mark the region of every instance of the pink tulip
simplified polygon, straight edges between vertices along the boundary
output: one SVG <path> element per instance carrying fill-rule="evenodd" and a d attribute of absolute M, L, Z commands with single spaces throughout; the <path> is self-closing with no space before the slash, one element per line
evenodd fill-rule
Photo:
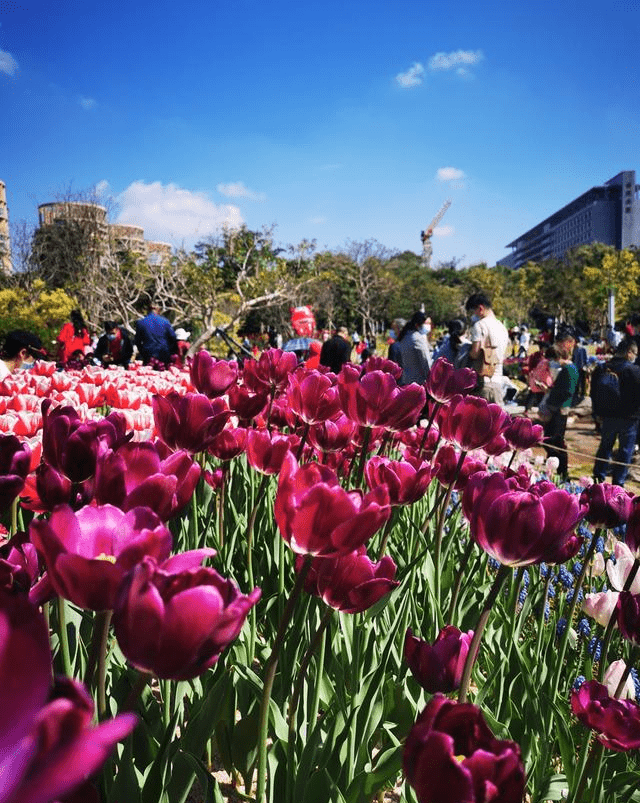
<path fill-rule="evenodd" d="M 619 596 L 619 592 L 609 591 L 593 593 L 586 593 L 582 607 L 585 613 L 592 618 L 599 624 L 605 628 L 608 624 L 610 619 L 616 608 Z"/>

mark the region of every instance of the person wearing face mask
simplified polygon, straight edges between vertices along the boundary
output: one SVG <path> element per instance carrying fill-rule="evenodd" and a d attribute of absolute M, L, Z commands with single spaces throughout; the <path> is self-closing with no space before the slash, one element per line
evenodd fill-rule
<path fill-rule="evenodd" d="M 105 332 L 98 340 L 94 354 L 95 359 L 103 366 L 117 365 L 127 368 L 131 359 L 133 351 L 133 345 L 129 336 L 125 329 L 110 321 L 105 321 L 104 326 Z"/>
<path fill-rule="evenodd" d="M 6 335 L 0 354 L 0 382 L 21 368 L 25 367 L 34 360 L 45 356 L 40 338 L 25 330 L 13 330 Z"/>
<path fill-rule="evenodd" d="M 427 316 L 422 312 L 416 312 L 401 330 L 398 340 L 402 370 L 400 384 L 405 385 L 412 383 L 422 384 L 426 379 L 430 371 L 432 359 L 428 338 L 429 328 L 427 322 Z"/>
<path fill-rule="evenodd" d="M 469 352 L 469 366 L 476 370 L 479 379 L 477 387 L 472 393 L 485 399 L 489 402 L 503 404 L 504 391 L 503 362 L 508 351 L 510 341 L 507 329 L 497 318 L 493 311 L 490 300 L 486 294 L 480 292 L 472 294 L 468 299 L 465 306 L 467 313 L 471 314 L 472 327 L 470 331 L 471 348 Z"/>

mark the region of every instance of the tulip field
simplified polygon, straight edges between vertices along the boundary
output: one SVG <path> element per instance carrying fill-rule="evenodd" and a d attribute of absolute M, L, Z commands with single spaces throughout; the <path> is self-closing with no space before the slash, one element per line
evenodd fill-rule
<path fill-rule="evenodd" d="M 214 803 L 243 800 L 265 803 L 530 803 L 640 803 L 640 498 L 610 484 L 556 483 L 553 461 L 538 457 L 543 428 L 469 393 L 478 381 L 475 372 L 437 360 L 425 385 L 398 386 L 399 366 L 377 357 L 334 373 L 300 367 L 294 354 L 271 349 L 241 366 L 199 352 L 188 368 L 157 371 L 142 367 L 59 372 L 43 362 L 0 383 L 0 743 L 0 803 Z"/>

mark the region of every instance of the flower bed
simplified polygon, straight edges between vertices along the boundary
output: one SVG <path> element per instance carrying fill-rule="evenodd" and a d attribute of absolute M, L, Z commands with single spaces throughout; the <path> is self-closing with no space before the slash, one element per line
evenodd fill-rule
<path fill-rule="evenodd" d="M 294 355 L 271 349 L 243 367 L 199 353 L 188 372 L 82 370 L 59 375 L 43 365 L 0 386 L 0 501 L 8 531 L 1 557 L 0 620 L 4 755 L 17 756 L 0 778 L 0 799 L 7 801 L 78 799 L 145 803 L 184 801 L 197 779 L 208 801 L 224 799 L 209 769 L 213 754 L 250 799 L 283 803 L 370 802 L 400 782 L 405 801 L 536 801 L 638 801 L 640 723 L 635 666 L 640 635 L 640 501 L 611 485 L 559 488 L 533 466 L 530 450 L 542 437 L 541 428 L 466 393 L 475 385 L 475 374 L 438 360 L 425 386 L 399 387 L 397 365 L 374 357 L 362 369 L 347 365 L 338 376 L 299 368 Z"/>

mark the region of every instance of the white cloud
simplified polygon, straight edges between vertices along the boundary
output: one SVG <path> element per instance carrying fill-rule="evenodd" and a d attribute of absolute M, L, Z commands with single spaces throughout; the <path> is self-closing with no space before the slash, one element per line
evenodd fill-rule
<path fill-rule="evenodd" d="M 266 201 L 266 194 L 261 192 L 254 191 L 248 188 L 241 182 L 233 182 L 235 183 L 218 184 L 216 188 L 218 192 L 226 197 L 233 198 L 242 198 L 253 201 Z"/>
<path fill-rule="evenodd" d="M 316 216 L 308 219 L 308 223 L 315 225 L 321 225 L 326 223 L 327 222 L 327 218 L 322 216 Z"/>
<path fill-rule="evenodd" d="M 465 173 L 461 170 L 457 168 L 453 167 L 444 167 L 438 169 L 436 176 L 439 181 L 451 181 L 460 180 L 465 178 Z"/>
<path fill-rule="evenodd" d="M 451 236 L 455 233 L 455 229 L 453 226 L 446 225 L 442 226 L 436 226 L 432 234 L 437 237 L 447 237 Z"/>
<path fill-rule="evenodd" d="M 425 71 L 423 65 L 415 61 L 414 63 L 406 72 L 397 74 L 395 79 L 398 85 L 403 88 L 411 88 L 422 84 Z"/>
<path fill-rule="evenodd" d="M 468 72 L 463 66 L 471 66 L 476 64 L 484 58 L 482 51 L 469 51 L 460 50 L 447 53 L 439 52 L 430 58 L 429 63 L 430 70 L 435 71 L 444 71 L 462 67 L 464 75 Z M 459 69 L 457 73 L 461 74 Z"/>
<path fill-rule="evenodd" d="M 13 76 L 16 72 L 18 68 L 18 64 L 14 57 L 8 52 L 0 50 L 0 72 L 10 76 Z"/>
<path fill-rule="evenodd" d="M 95 187 L 95 191 L 98 196 L 102 196 L 110 194 L 111 189 L 108 180 L 103 179 L 96 183 Z"/>
<path fill-rule="evenodd" d="M 183 189 L 173 184 L 164 185 L 158 181 L 147 184 L 142 181 L 135 181 L 118 196 L 117 200 L 121 210 L 117 222 L 144 227 L 146 239 L 174 242 L 179 245 L 184 240 L 189 244 L 200 238 L 213 234 L 224 227 L 237 228 L 244 222 L 239 207 L 229 204 L 214 204 L 205 193 Z"/>
<path fill-rule="evenodd" d="M 80 105 L 83 109 L 88 110 L 95 108 L 97 105 L 97 101 L 93 98 L 81 96 L 78 101 Z"/>

